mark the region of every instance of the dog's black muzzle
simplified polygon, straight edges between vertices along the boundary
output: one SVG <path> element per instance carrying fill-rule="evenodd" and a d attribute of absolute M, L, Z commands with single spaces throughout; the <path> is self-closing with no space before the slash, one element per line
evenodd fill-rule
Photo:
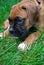
<path fill-rule="evenodd" d="M 26 27 L 24 27 L 25 17 L 24 19 L 17 17 L 13 20 L 17 22 L 14 24 L 11 23 L 12 21 L 9 19 L 10 22 L 10 26 L 9 30 L 11 35 L 17 37 L 22 37 L 26 36 L 26 35 L 28 31 Z"/>
<path fill-rule="evenodd" d="M 24 27 L 18 25 L 17 27 L 16 25 L 14 30 L 14 26 L 10 26 L 9 30 L 11 35 L 17 37 L 25 37 L 27 33 L 28 32 L 26 28 L 22 28 Z"/>

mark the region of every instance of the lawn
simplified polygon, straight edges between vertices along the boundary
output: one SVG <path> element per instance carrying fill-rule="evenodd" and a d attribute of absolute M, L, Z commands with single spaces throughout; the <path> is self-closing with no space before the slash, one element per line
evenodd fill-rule
<path fill-rule="evenodd" d="M 19 51 L 17 47 L 18 45 L 21 41 L 20 39 L 16 39 L 13 37 L 12 37 L 8 36 L 10 37 L 0 38 L 0 65 L 44 65 L 44 31 L 39 37 L 38 41 L 37 39 L 36 41 L 32 46 L 30 50 L 27 50 L 23 52 Z M 14 5 L 20 1 L 21 0 L 0 0 L 0 32 L 3 32 L 4 30 L 4 26 L 3 25 L 4 21 L 8 18 L 10 10 L 12 5 Z"/>

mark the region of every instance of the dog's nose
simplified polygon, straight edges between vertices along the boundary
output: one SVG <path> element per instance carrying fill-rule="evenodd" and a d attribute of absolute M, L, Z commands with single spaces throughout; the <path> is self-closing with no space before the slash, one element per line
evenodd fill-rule
<path fill-rule="evenodd" d="M 10 33 L 13 33 L 14 31 L 13 27 L 11 25 L 9 29 Z"/>
<path fill-rule="evenodd" d="M 13 31 L 13 28 L 10 28 L 9 31 Z"/>

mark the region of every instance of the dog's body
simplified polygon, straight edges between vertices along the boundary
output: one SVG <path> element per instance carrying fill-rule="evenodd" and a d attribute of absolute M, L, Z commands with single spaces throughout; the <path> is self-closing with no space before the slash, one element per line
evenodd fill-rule
<path fill-rule="evenodd" d="M 3 36 L 6 36 L 12 34 L 13 36 L 20 37 L 25 37 L 32 26 L 36 27 L 38 30 L 43 30 L 44 28 L 44 1 L 42 0 L 41 0 L 40 4 L 35 0 L 22 0 L 21 2 L 14 6 L 12 8 L 10 12 L 9 19 L 5 21 L 4 25 L 6 26 L 4 27 L 8 29 L 4 32 Z M 35 32 L 29 35 L 28 36 L 23 43 L 19 44 L 18 48 L 22 50 L 23 50 L 28 46 L 32 44 L 36 39 L 37 41 L 38 35 L 41 33 L 38 31 L 36 32 Z"/>

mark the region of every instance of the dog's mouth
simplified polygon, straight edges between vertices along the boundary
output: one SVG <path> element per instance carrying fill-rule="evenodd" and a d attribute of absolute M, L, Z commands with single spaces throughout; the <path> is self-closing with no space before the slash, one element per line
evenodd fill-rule
<path fill-rule="evenodd" d="M 21 37 L 22 38 L 26 36 L 27 36 L 28 30 L 27 29 L 22 27 L 23 26 L 16 25 L 18 26 L 12 27 L 10 25 L 9 32 L 10 30 L 10 35 L 15 37 L 19 37 L 20 38 Z M 14 30 L 14 28 L 15 28 L 15 29 Z"/>
<path fill-rule="evenodd" d="M 16 37 L 25 37 L 26 36 L 28 31 L 26 27 L 24 27 L 25 18 L 17 17 L 15 19 L 16 23 L 14 25 L 12 22 L 10 18 L 9 19 L 10 26 L 9 31 L 10 31 L 10 35 Z"/>
<path fill-rule="evenodd" d="M 37 30 L 38 29 L 33 26 L 29 29 L 21 27 L 23 26 L 16 25 L 18 26 L 13 27 L 15 26 L 12 27 L 11 25 L 9 28 L 10 34 L 12 37 L 24 39 L 30 34 L 33 32 L 36 32 Z M 15 29 L 14 30 L 14 28 L 15 28 Z"/>

